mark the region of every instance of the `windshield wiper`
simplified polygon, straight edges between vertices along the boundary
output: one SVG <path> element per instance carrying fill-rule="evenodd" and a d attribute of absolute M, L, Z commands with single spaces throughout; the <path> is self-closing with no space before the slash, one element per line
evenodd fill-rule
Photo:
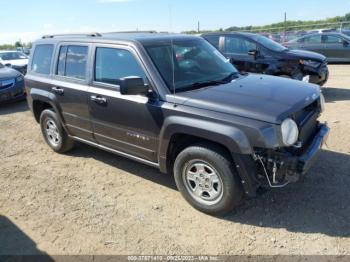
<path fill-rule="evenodd" d="M 231 73 L 227 76 L 221 80 L 221 82 L 228 83 L 232 81 L 234 79 L 238 78 L 240 74 L 239 72 L 233 72 Z"/>
<path fill-rule="evenodd" d="M 196 82 L 182 88 L 180 88 L 186 90 L 191 89 L 189 90 L 193 89 L 206 87 L 211 86 L 219 85 L 227 83 L 227 82 L 220 80 L 210 80 L 208 81 Z"/>

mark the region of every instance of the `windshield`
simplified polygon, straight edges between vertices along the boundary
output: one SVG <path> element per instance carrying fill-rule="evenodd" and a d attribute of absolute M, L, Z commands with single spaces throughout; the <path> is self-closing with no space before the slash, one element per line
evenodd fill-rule
<path fill-rule="evenodd" d="M 24 59 L 28 59 L 28 57 L 24 54 L 20 52 L 2 52 L 4 53 L 0 53 L 0 58 L 5 61 L 8 60 L 15 60 Z"/>
<path fill-rule="evenodd" d="M 157 43 L 148 44 L 144 44 L 145 48 L 171 92 L 176 91 L 185 91 L 206 86 L 222 83 L 225 79 L 229 80 L 234 75 L 238 74 L 238 72 L 232 64 L 218 51 L 214 47 L 204 40 L 200 39 L 180 40 L 175 40 L 172 42 L 169 40 Z"/>
<path fill-rule="evenodd" d="M 264 46 L 264 47 L 273 51 L 279 52 L 284 51 L 289 49 L 276 42 L 264 36 L 258 35 L 254 35 L 252 38 L 257 42 Z"/>

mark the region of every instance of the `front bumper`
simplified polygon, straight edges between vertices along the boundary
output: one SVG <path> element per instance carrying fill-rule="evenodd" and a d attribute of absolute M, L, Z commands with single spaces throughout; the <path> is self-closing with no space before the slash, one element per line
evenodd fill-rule
<path fill-rule="evenodd" d="M 328 65 L 322 65 L 321 67 L 316 70 L 315 69 L 307 68 L 304 69 L 304 74 L 309 75 L 310 75 L 310 79 L 309 82 L 315 84 L 322 86 L 328 81 L 329 75 L 329 70 L 327 66 Z"/>
<path fill-rule="evenodd" d="M 308 143 L 308 145 L 303 149 L 301 154 L 297 156 L 291 156 L 287 158 L 285 163 L 288 173 L 297 174 L 305 174 L 310 168 L 314 163 L 317 158 L 318 153 L 322 147 L 326 142 L 330 131 L 329 127 L 325 124 L 320 124 L 317 132 L 314 137 L 312 141 Z"/>
<path fill-rule="evenodd" d="M 266 181 L 264 178 L 268 177 L 269 182 L 273 180 L 273 186 L 282 187 L 289 183 L 298 181 L 301 177 L 305 175 L 317 159 L 318 154 L 324 143 L 326 143 L 330 130 L 326 124 L 318 124 L 317 129 L 307 143 L 301 148 L 287 148 L 279 150 L 260 151 L 256 152 L 257 162 L 258 178 L 263 185 Z"/>
<path fill-rule="evenodd" d="M 24 85 L 24 81 L 20 81 L 22 82 L 16 82 L 15 85 L 9 88 L 4 89 L 0 89 L 0 104 L 17 101 L 25 99 L 26 95 Z"/>
<path fill-rule="evenodd" d="M 330 131 L 329 127 L 325 124 L 320 124 L 319 130 L 317 134 L 315 136 L 313 140 L 301 156 L 298 157 L 296 162 L 295 169 L 298 173 L 305 174 L 310 168 L 313 164 L 317 158 L 318 153 L 322 147 L 326 142 Z"/>

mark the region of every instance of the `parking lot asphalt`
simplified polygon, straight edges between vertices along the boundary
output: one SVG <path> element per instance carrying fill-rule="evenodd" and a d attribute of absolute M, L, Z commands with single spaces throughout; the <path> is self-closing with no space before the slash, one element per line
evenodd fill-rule
<path fill-rule="evenodd" d="M 57 155 L 45 144 L 40 131 L 25 102 L 0 106 L 0 254 L 37 254 L 44 252 L 50 255 L 69 254 L 208 254 L 213 255 L 240 254 L 259 255 L 290 254 L 311 254 L 350 255 L 350 134 L 350 65 L 330 65 L 331 78 L 324 89 L 327 105 L 322 120 L 327 121 L 331 129 L 330 137 L 318 160 L 305 180 L 282 189 L 272 190 L 255 199 L 247 201 L 231 214 L 221 219 L 202 214 L 190 207 L 177 191 L 172 177 L 160 174 L 157 170 L 85 145 L 80 145 L 67 155 Z"/>

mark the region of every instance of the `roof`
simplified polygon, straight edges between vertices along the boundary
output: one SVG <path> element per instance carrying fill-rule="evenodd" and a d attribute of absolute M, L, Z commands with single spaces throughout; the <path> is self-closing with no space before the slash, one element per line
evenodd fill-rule
<path fill-rule="evenodd" d="M 202 34 L 202 36 L 219 35 L 241 35 L 250 37 L 253 36 L 257 35 L 257 33 L 245 32 L 231 31 L 233 32 L 217 32 Z"/>
<path fill-rule="evenodd" d="M 83 34 L 72 34 L 60 35 L 44 36 L 40 41 L 75 41 L 92 42 L 117 41 L 144 42 L 160 41 L 165 40 L 163 41 L 174 39 L 197 39 L 198 37 L 189 35 L 170 33 L 143 32 L 118 32 L 114 33 L 107 33 L 99 34 L 101 33 Z"/>

